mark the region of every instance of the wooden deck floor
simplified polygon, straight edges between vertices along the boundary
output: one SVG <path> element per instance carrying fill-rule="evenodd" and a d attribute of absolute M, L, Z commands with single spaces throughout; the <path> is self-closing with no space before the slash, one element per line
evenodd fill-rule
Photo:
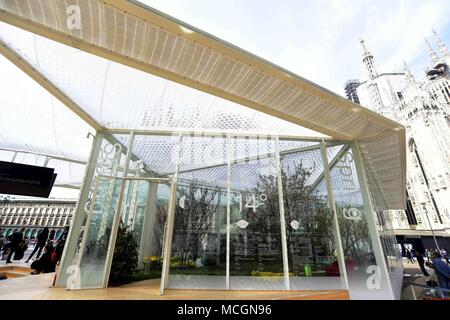
<path fill-rule="evenodd" d="M 21 300 L 92 300 L 345 300 L 349 299 L 348 292 L 343 290 L 315 291 L 221 291 L 199 290 L 165 290 L 163 297 L 159 293 L 159 279 L 146 280 L 114 288 L 70 291 L 60 288 L 51 287 L 55 273 L 48 274 L 32 275 L 18 278 L 14 278 L 0 281 L 0 300 L 18 299 Z"/>

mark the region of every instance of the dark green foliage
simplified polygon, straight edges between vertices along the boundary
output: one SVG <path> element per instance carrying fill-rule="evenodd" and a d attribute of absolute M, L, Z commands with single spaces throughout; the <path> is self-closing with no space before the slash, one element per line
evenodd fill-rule
<path fill-rule="evenodd" d="M 134 238 L 133 232 L 126 226 L 121 222 L 118 229 L 117 237 L 111 269 L 110 276 L 110 283 L 111 285 L 127 282 L 130 278 L 136 271 L 138 266 L 138 246 Z"/>

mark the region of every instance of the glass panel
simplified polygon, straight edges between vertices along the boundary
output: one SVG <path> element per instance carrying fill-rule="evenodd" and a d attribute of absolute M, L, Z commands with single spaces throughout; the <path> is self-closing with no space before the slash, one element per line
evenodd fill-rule
<path fill-rule="evenodd" d="M 401 251 L 395 235 L 394 226 L 391 215 L 394 211 L 382 211 L 384 198 L 382 194 L 379 190 L 379 186 L 372 175 L 366 167 L 366 173 L 368 180 L 368 185 L 371 197 L 372 205 L 377 214 L 376 225 L 380 237 L 384 255 L 393 289 L 395 298 L 400 300 L 403 277 L 403 267 Z"/>
<path fill-rule="evenodd" d="M 88 214 L 93 204 L 93 197 L 96 190 L 95 181 L 98 176 L 120 177 L 123 173 L 125 156 L 124 151 L 124 145 L 126 145 L 128 140 L 128 135 L 117 135 L 117 139 L 109 135 L 101 133 L 97 133 L 95 140 L 90 162 L 87 167 L 86 177 L 76 209 L 76 213 L 72 223 L 70 235 L 64 257 L 62 262 L 61 271 L 58 276 L 57 285 L 61 287 L 66 287 L 69 275 L 74 275 L 74 267 L 81 261 L 80 252 L 80 245 L 82 242 Z M 115 182 L 108 182 L 108 187 L 105 186 L 105 178 L 98 181 L 100 190 L 103 194 L 104 188 L 109 188 L 106 193 L 108 198 L 101 199 L 106 202 L 101 204 L 102 208 L 105 212 L 109 212 L 110 208 L 115 206 L 112 196 L 116 189 Z M 87 285 L 91 285 L 88 280 Z M 97 203 L 101 200 L 97 199 Z"/>
<path fill-rule="evenodd" d="M 127 228 L 132 234 L 137 249 L 137 253 L 135 262 L 137 266 L 136 270 L 128 275 L 124 281 L 137 281 L 141 280 L 161 277 L 163 245 L 170 192 L 170 185 L 143 180 L 131 179 L 125 179 L 125 184 L 121 214 L 121 220 Z M 133 261 L 127 261 L 128 264 Z"/>
<path fill-rule="evenodd" d="M 338 215 L 338 219 L 349 285 L 350 295 L 351 299 L 383 299 L 390 298 L 385 275 L 382 271 L 381 263 L 376 260 L 373 244 L 374 239 L 368 224 L 368 219 L 374 219 L 370 215 L 372 214 L 364 202 L 359 181 L 353 152 L 349 147 L 337 153 L 337 157 L 334 161 L 330 159 L 333 165 L 330 171 Z M 333 151 L 328 150 L 330 154 Z"/>
<path fill-rule="evenodd" d="M 275 141 L 270 139 L 237 138 L 233 137 L 230 142 L 230 147 L 232 159 L 231 170 L 231 187 L 233 191 L 231 195 L 231 223 L 230 256 L 230 289 L 277 290 L 285 289 L 284 285 L 281 243 L 281 234 L 277 176 L 275 156 Z"/>
<path fill-rule="evenodd" d="M 142 235 L 142 231 L 145 214 L 147 210 L 147 206 L 148 198 L 150 190 L 150 183 L 147 181 L 139 181 L 139 180 L 134 183 L 137 184 L 137 188 L 136 195 L 134 203 L 134 216 L 129 223 L 132 227 L 134 234 L 136 243 L 139 243 Z"/>
<path fill-rule="evenodd" d="M 128 171 L 128 176 L 133 177 L 159 177 L 171 174 L 175 171 L 179 139 L 178 135 L 142 135 L 135 135 L 132 151 L 133 156 L 130 160 Z"/>
<path fill-rule="evenodd" d="M 342 285 L 342 275 L 340 275 L 335 242 L 335 232 L 333 224 L 333 213 L 330 208 L 324 176 L 323 162 L 320 144 L 314 143 L 305 144 L 300 142 L 291 142 L 291 150 L 281 151 L 281 160 L 283 183 L 283 196 L 286 225 L 288 256 L 290 279 L 290 289 L 295 290 L 345 289 Z"/>
<path fill-rule="evenodd" d="M 227 171 L 226 162 L 226 141 L 224 137 L 185 136 L 182 140 L 180 156 L 180 164 L 176 197 L 174 231 L 172 243 L 172 253 L 170 267 L 169 288 L 220 289 L 225 289 L 226 259 L 226 205 L 227 201 L 226 186 Z"/>
<path fill-rule="evenodd" d="M 93 288 L 102 287 L 106 269 L 106 260 L 117 202 L 117 200 L 121 187 L 122 180 L 99 178 L 96 191 L 94 195 L 95 199 L 91 205 L 92 209 L 91 218 L 88 222 L 87 229 L 87 233 L 82 251 L 82 255 L 80 263 L 80 270 L 81 288 Z"/>

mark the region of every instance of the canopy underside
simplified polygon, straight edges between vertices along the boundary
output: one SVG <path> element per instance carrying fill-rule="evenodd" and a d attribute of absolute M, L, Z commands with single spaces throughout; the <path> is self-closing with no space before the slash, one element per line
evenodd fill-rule
<path fill-rule="evenodd" d="M 0 27 L 1 50 L 4 55 L 54 94 L 60 100 L 96 129 L 115 129 L 174 130 L 185 129 L 251 132 L 282 135 L 312 135 L 360 142 L 363 156 L 372 179 L 370 183 L 376 183 L 389 209 L 402 209 L 405 203 L 405 129 L 399 124 L 352 103 L 300 77 L 157 11 L 124 1 L 100 1 L 26 0 L 22 1 L 0 0 L 0 20 L 39 35 L 35 35 L 3 23 Z M 67 28 L 68 5 L 79 5 L 81 16 L 79 28 Z"/>

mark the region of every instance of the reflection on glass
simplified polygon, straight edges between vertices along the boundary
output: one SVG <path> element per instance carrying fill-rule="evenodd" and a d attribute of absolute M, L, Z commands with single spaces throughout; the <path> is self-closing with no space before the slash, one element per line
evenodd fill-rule
<path fill-rule="evenodd" d="M 365 297 L 378 298 L 386 297 L 386 276 L 379 270 L 373 247 L 374 235 L 367 218 L 372 218 L 364 202 L 352 150 L 346 145 L 334 145 L 327 148 L 332 186 L 337 212 L 338 227 L 334 225 L 335 219 L 330 203 L 320 143 L 283 138 L 276 149 L 274 139 L 263 137 L 207 136 L 184 135 L 178 148 L 179 137 L 140 134 L 135 137 L 127 177 L 120 179 L 124 171 L 124 155 L 121 149 L 103 141 L 95 167 L 95 176 L 104 175 L 113 177 L 100 179 L 97 188 L 87 184 L 89 195 L 84 198 L 86 205 L 79 210 L 93 209 L 83 246 L 74 260 L 80 262 L 83 288 L 101 286 L 106 266 L 106 257 L 115 211 L 129 229 L 138 249 L 138 267 L 132 279 L 160 278 L 165 240 L 170 241 L 171 251 L 168 282 L 168 288 L 256 290 L 285 290 L 287 286 L 285 280 L 289 280 L 290 290 L 317 290 L 344 289 L 342 269 L 347 271 L 351 298 Z M 157 183 L 147 178 L 168 178 L 177 176 L 174 204 L 172 239 L 166 239 L 166 223 L 171 192 L 171 184 Z M 381 232 L 382 242 L 390 269 L 396 269 L 395 244 L 391 235 Z M 338 265 L 337 231 L 340 231 L 345 266 Z M 285 255 L 283 255 L 282 233 L 286 232 Z M 120 209 L 115 208 L 122 189 Z M 284 208 L 285 226 L 280 225 Z M 283 262 L 289 270 L 289 274 L 284 273 Z M 76 244 L 81 246 L 81 236 Z"/>
<path fill-rule="evenodd" d="M 128 225 L 132 233 L 138 249 L 138 267 L 135 273 L 132 277 L 140 280 L 161 277 L 164 239 L 168 206 L 168 196 L 170 188 L 168 185 L 144 180 L 130 180 L 130 182 L 136 185 L 135 195 L 129 204 L 132 209 L 131 213 L 131 217 L 128 221 Z"/>
<path fill-rule="evenodd" d="M 92 205 L 92 211 L 91 216 L 84 241 L 84 245 L 81 249 L 82 255 L 80 263 L 81 277 L 81 288 L 102 287 L 106 269 L 106 259 L 110 242 L 111 232 L 113 224 L 117 200 L 121 186 L 121 181 L 116 179 L 98 178 L 98 187 L 94 196 L 95 200 Z"/>
<path fill-rule="evenodd" d="M 81 248 L 82 242 L 85 232 L 88 232 L 86 241 L 90 241 L 90 246 L 99 246 L 91 244 L 101 237 L 105 238 L 105 225 L 113 226 L 109 220 L 114 213 L 113 209 L 116 205 L 117 196 L 119 191 L 115 180 L 100 179 L 97 191 L 96 186 L 97 178 L 103 176 L 120 177 L 123 173 L 123 166 L 125 155 L 123 152 L 123 147 L 119 141 L 126 144 L 128 140 L 128 135 L 117 135 L 117 140 L 104 138 L 106 134 L 100 133 L 95 137 L 93 154 L 88 167 L 88 171 L 79 202 L 76 209 L 75 220 L 71 228 L 70 235 L 65 249 L 66 251 L 62 260 L 61 271 L 57 279 L 57 285 L 61 287 L 66 287 L 68 278 L 70 274 L 70 270 L 74 270 L 72 266 L 79 266 L 81 277 L 81 288 L 88 287 L 102 287 L 103 283 L 103 277 L 100 265 L 90 266 L 82 256 L 82 251 L 87 248 Z M 88 213 L 92 208 L 94 222 L 91 231 L 89 232 L 90 227 L 87 223 Z M 104 218 L 97 217 L 100 213 L 98 212 L 104 212 Z M 94 280 L 93 273 L 98 273 L 98 279 Z M 99 199 L 94 202 L 94 197 L 95 193 Z M 97 222 L 99 219 L 103 221 L 100 226 Z M 94 232 L 100 232 L 97 236 Z"/>
<path fill-rule="evenodd" d="M 180 157 L 180 164 L 175 207 L 175 217 L 172 244 L 172 252 L 170 264 L 169 288 L 222 289 L 226 289 L 226 206 L 227 202 L 226 185 L 226 154 L 225 141 L 223 137 L 185 136 L 182 141 Z M 209 168 L 204 168 L 208 164 L 214 164 Z"/>
<path fill-rule="evenodd" d="M 323 172 L 323 164 L 320 145 L 316 143 L 314 150 L 310 145 L 307 150 L 290 153 L 281 156 L 284 207 L 286 224 L 289 269 L 290 275 L 290 288 L 299 290 L 312 289 L 343 289 L 337 258 L 333 226 L 333 214 L 329 206 Z"/>
<path fill-rule="evenodd" d="M 177 288 L 181 287 L 225 289 L 225 281 L 226 223 L 225 217 L 226 207 L 226 194 L 218 188 L 202 185 L 198 182 L 191 181 L 186 183 L 179 183 L 177 190 L 174 231 L 172 246 L 172 255 L 170 263 L 170 287 Z"/>
<path fill-rule="evenodd" d="M 368 223 L 368 219 L 372 219 L 371 213 L 364 203 L 356 169 L 355 160 L 351 149 L 346 149 L 338 155 L 338 160 L 330 170 L 337 209 L 339 226 L 348 279 L 351 298 L 355 299 L 362 298 L 385 298 L 387 287 L 385 281 L 385 277 L 382 273 L 374 254 Z"/>
<path fill-rule="evenodd" d="M 230 254 L 230 289 L 251 289 L 255 290 L 262 289 L 281 290 L 285 289 L 284 284 L 283 261 L 282 257 L 280 215 L 276 165 L 274 153 L 275 148 L 273 139 L 231 139 L 231 148 L 233 157 L 231 163 L 231 187 L 233 191 L 231 195 L 231 225 Z"/>

